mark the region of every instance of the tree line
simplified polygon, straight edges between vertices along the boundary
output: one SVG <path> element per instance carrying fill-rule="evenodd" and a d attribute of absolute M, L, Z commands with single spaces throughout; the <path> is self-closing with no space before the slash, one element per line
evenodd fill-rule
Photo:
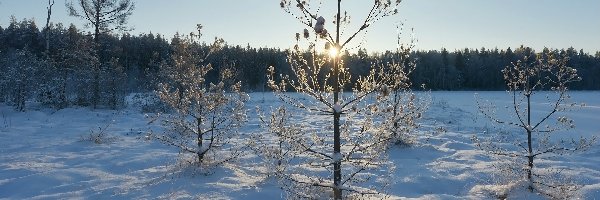
<path fill-rule="evenodd" d="M 168 37 L 159 34 L 147 33 L 136 35 L 129 34 L 93 33 L 87 32 L 73 25 L 66 26 L 60 23 L 50 23 L 47 28 L 39 28 L 35 21 L 26 19 L 19 21 L 13 17 L 7 27 L 0 27 L 0 101 L 24 105 L 24 101 L 35 98 L 41 102 L 60 108 L 72 105 L 89 106 L 104 106 L 117 108 L 123 104 L 123 97 L 128 93 L 154 91 L 160 80 L 161 64 L 169 61 L 175 45 L 183 35 Z M 535 54 L 536 50 L 523 46 L 513 49 L 462 49 L 451 51 L 443 48 L 439 50 L 415 50 L 411 52 L 411 57 L 416 59 L 416 68 L 410 76 L 414 89 L 447 90 L 504 90 L 506 85 L 501 70 L 518 59 Z M 289 74 L 291 69 L 287 59 L 290 50 L 277 48 L 257 48 L 249 46 L 231 45 L 225 43 L 223 47 L 205 61 L 213 64 L 214 70 L 207 77 L 207 84 L 217 81 L 220 68 L 234 69 L 237 79 L 242 81 L 242 90 L 247 91 L 267 91 L 267 68 L 275 65 L 277 74 Z M 592 55 L 582 50 L 571 47 L 566 49 L 541 49 L 542 53 L 552 52 L 569 57 L 568 65 L 577 70 L 582 77 L 582 81 L 572 84 L 572 90 L 596 90 L 600 89 L 600 74 L 600 51 Z M 368 74 L 371 64 L 391 62 L 397 51 L 388 51 L 381 53 L 370 53 L 365 49 L 360 49 L 356 52 L 346 52 L 342 54 L 352 82 Z M 204 42 L 197 42 L 194 48 L 199 52 L 206 51 L 210 45 Z M 52 41 L 49 47 L 46 41 Z"/>

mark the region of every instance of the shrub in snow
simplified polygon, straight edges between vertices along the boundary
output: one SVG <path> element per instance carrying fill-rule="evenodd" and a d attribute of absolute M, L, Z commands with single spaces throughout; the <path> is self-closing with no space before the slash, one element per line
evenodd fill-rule
<path fill-rule="evenodd" d="M 340 40 L 341 35 L 340 26 L 347 26 L 350 18 L 341 16 L 341 11 L 336 13 L 334 23 L 336 32 L 331 35 L 326 30 L 325 19 L 319 15 L 319 9 L 312 9 L 309 1 L 291 0 L 283 0 L 280 4 L 283 9 L 297 18 L 315 34 L 314 41 L 309 40 L 308 50 L 301 50 L 298 45 L 289 52 L 288 59 L 292 73 L 276 75 L 274 66 L 268 69 L 268 84 L 279 98 L 290 106 L 273 109 L 270 115 L 260 116 L 271 138 L 258 135 L 256 139 L 258 149 L 271 167 L 283 188 L 291 197 L 308 198 L 329 198 L 338 199 L 355 196 L 377 194 L 389 183 L 388 175 L 380 177 L 374 171 L 384 169 L 393 171 L 393 165 L 388 161 L 385 152 L 393 137 L 390 131 L 385 130 L 386 125 L 383 104 L 391 103 L 390 91 L 405 89 L 408 81 L 403 64 L 394 65 L 390 64 L 373 65 L 369 73 L 352 84 L 349 71 L 344 66 L 341 52 L 349 48 L 350 42 L 372 24 L 382 18 L 396 13 L 395 7 L 400 3 L 375 1 L 365 21 L 361 27 L 344 40 Z M 324 43 L 333 48 L 330 55 L 321 54 L 317 48 L 317 43 Z M 304 123 L 302 119 L 320 120 L 330 119 L 332 123 L 320 123 L 314 124 Z M 341 92 L 345 88 L 353 88 L 347 96 Z M 293 91 L 300 93 L 301 97 L 286 92 Z M 381 87 L 389 87 L 389 91 L 381 91 Z M 397 73 L 389 72 L 393 68 Z"/>
<path fill-rule="evenodd" d="M 513 105 L 510 109 L 514 117 L 512 121 L 506 121 L 497 117 L 493 105 L 489 103 L 478 101 L 479 110 L 487 117 L 498 124 L 505 124 L 521 130 L 524 135 L 514 137 L 512 143 L 516 145 L 515 149 L 506 148 L 492 140 L 482 140 L 477 137 L 473 138 L 477 146 L 497 158 L 504 161 L 515 160 L 518 164 L 504 165 L 501 169 L 506 176 L 514 176 L 527 182 L 527 189 L 545 194 L 553 198 L 567 197 L 571 193 L 581 186 L 573 183 L 563 176 L 558 166 L 536 164 L 538 160 L 556 156 L 560 156 L 585 150 L 595 143 L 596 138 L 562 139 L 559 134 L 562 130 L 574 128 L 573 121 L 563 116 L 554 117 L 577 105 L 569 102 L 568 84 L 580 80 L 576 70 L 566 65 L 569 58 L 555 51 L 547 51 L 533 55 L 529 55 L 507 67 L 502 71 L 508 87 L 508 94 L 512 97 Z M 540 90 L 548 90 L 552 91 L 544 99 L 548 100 L 548 110 L 535 110 L 531 102 Z M 534 116 L 531 112 L 539 112 L 544 114 Z"/>
<path fill-rule="evenodd" d="M 232 141 L 237 135 L 237 130 L 246 120 L 246 112 L 243 105 L 248 99 L 248 95 L 241 91 L 241 83 L 230 81 L 235 73 L 229 69 L 220 69 L 219 81 L 212 83 L 206 81 L 207 74 L 214 69 L 211 64 L 203 63 L 210 53 L 221 48 L 223 43 L 220 39 L 211 45 L 207 53 L 199 53 L 200 46 L 197 40 L 201 35 L 191 34 L 186 37 L 175 36 L 172 43 L 173 52 L 170 61 L 164 63 L 161 67 L 162 72 L 166 75 L 165 81 L 159 85 L 157 93 L 160 99 L 172 108 L 174 113 L 163 115 L 162 123 L 169 128 L 163 135 L 152 135 L 156 139 L 165 144 L 179 148 L 182 154 L 192 154 L 195 158 L 193 162 L 203 168 L 211 168 L 232 160 L 238 157 L 242 152 Z"/>
<path fill-rule="evenodd" d="M 96 144 L 102 144 L 111 143 L 117 140 L 119 138 L 115 136 L 111 136 L 107 131 L 108 127 L 110 126 L 112 122 L 105 125 L 107 126 L 102 127 L 98 127 L 98 130 L 90 130 L 90 131 L 89 135 L 83 136 L 82 135 L 81 141 L 85 141 L 92 142 Z"/>

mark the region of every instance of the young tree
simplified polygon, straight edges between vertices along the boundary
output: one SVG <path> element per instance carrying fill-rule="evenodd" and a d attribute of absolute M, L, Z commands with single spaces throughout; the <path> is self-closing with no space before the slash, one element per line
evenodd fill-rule
<path fill-rule="evenodd" d="M 236 158 L 242 153 L 236 144 L 231 143 L 236 135 L 237 129 L 246 121 L 246 112 L 243 105 L 249 97 L 241 91 L 241 82 L 231 82 L 234 72 L 229 69 L 220 68 L 220 77 L 217 82 L 207 82 L 207 75 L 210 71 L 215 70 L 211 64 L 204 61 L 213 52 L 222 48 L 223 40 L 218 39 L 210 47 L 208 52 L 202 53 L 198 40 L 202 34 L 189 34 L 191 36 L 183 37 L 176 35 L 172 43 L 173 52 L 170 61 L 162 65 L 162 73 L 167 76 L 165 81 L 159 85 L 158 97 L 173 109 L 174 113 L 167 115 L 163 122 L 169 129 L 164 135 L 155 135 L 156 139 L 165 144 L 177 147 L 185 154 L 192 153 L 196 158 L 194 162 L 203 170 L 219 166 L 223 163 Z M 201 28 L 199 24 L 198 29 L 199 33 Z"/>
<path fill-rule="evenodd" d="M 398 37 L 399 50 L 394 55 L 393 62 L 387 63 L 386 72 L 391 73 L 398 73 L 387 85 L 388 88 L 383 91 L 390 94 L 382 97 L 385 98 L 378 99 L 383 122 L 383 131 L 387 132 L 393 144 L 398 145 L 405 146 L 413 144 L 416 140 L 413 131 L 418 127 L 417 120 L 421 118 L 428 107 L 430 103 L 430 96 L 424 94 L 420 97 L 413 93 L 411 88 L 412 84 L 409 78 L 412 73 L 416 68 L 416 61 L 410 57 L 411 52 L 414 46 L 414 41 L 408 46 L 401 45 Z"/>
<path fill-rule="evenodd" d="M 8 52 L 4 61 L 0 64 L 2 71 L 0 74 L 1 79 L 0 84 L 0 89 L 3 89 L 2 95 L 5 100 L 14 107 L 15 110 L 22 112 L 26 111 L 26 101 L 34 95 L 34 89 L 37 89 L 36 84 L 35 75 L 37 71 L 44 63 L 28 50 L 24 49 L 25 50 L 15 50 Z"/>
<path fill-rule="evenodd" d="M 309 40 L 308 50 L 304 51 L 297 45 L 289 52 L 288 61 L 291 66 L 292 74 L 275 77 L 275 67 L 268 68 L 268 84 L 279 98 L 288 105 L 295 107 L 294 113 L 303 113 L 294 116 L 288 108 L 282 107 L 271 113 L 270 117 L 262 116 L 263 124 L 267 126 L 271 135 L 275 137 L 275 144 L 267 142 L 258 146 L 269 164 L 275 164 L 275 173 L 289 194 L 304 198 L 318 198 L 328 189 L 332 190 L 330 198 L 341 199 L 345 196 L 377 194 L 376 185 L 384 187 L 385 183 L 370 182 L 370 187 L 359 184 L 375 180 L 376 173 L 368 173 L 382 167 L 392 167 L 386 160 L 385 150 L 392 139 L 390 132 L 381 131 L 383 121 L 379 104 L 389 95 L 390 84 L 394 90 L 409 85 L 403 64 L 397 65 L 386 63 L 372 66 L 367 75 L 360 77 L 352 86 L 349 70 L 343 66 L 342 52 L 350 48 L 350 42 L 374 23 L 383 18 L 397 13 L 396 7 L 401 1 L 375 1 L 361 27 L 342 41 L 342 30 L 350 23 L 348 14 L 341 11 L 341 0 L 337 1 L 337 11 L 334 17 L 334 31 L 328 31 L 324 17 L 319 15 L 320 3 L 318 8 L 311 8 L 310 1 L 284 0 L 279 4 L 284 11 L 291 14 L 310 29 L 305 29 L 303 33 L 296 33 L 296 39 L 299 43 L 302 38 Z M 290 119 L 301 117 L 303 114 L 313 119 L 317 116 L 331 116 L 333 124 L 314 127 L 302 122 L 296 124 Z M 352 94 L 342 95 L 343 88 L 351 88 Z M 328 55 L 321 53 L 320 45 L 324 45 Z M 286 91 L 296 91 L 302 96 L 296 96 Z M 268 139 L 259 137 L 260 142 Z"/>
<path fill-rule="evenodd" d="M 554 117 L 554 115 L 567 111 L 576 104 L 569 102 L 568 85 L 573 82 L 581 80 L 575 69 L 567 66 L 569 57 L 550 51 L 537 54 L 532 54 L 504 68 L 502 72 L 512 99 L 512 112 L 516 121 L 506 121 L 495 116 L 493 106 L 489 104 L 478 103 L 479 108 L 482 113 L 496 123 L 517 127 L 525 133 L 526 138 L 519 137 L 513 142 L 519 150 L 508 149 L 492 141 L 482 141 L 474 136 L 474 140 L 479 148 L 501 159 L 511 158 L 516 159 L 520 164 L 523 160 L 523 165 L 513 165 L 511 171 L 527 181 L 527 188 L 531 191 L 537 191 L 558 199 L 559 193 L 576 189 L 576 185 L 556 182 L 546 173 L 552 168 L 534 168 L 536 160 L 581 151 L 588 148 L 595 142 L 595 138 L 584 138 L 567 140 L 561 139 L 555 134 L 563 129 L 574 128 L 573 121 L 564 116 Z M 531 102 L 540 90 L 552 90 L 545 98 L 549 101 L 549 111 L 538 111 Z M 542 112 L 542 115 L 534 115 L 533 112 Z M 555 192 L 549 191 L 553 189 L 557 190 Z M 553 124 L 551 120 L 557 120 Z"/>
<path fill-rule="evenodd" d="M 117 109 L 124 105 L 124 100 L 126 89 L 126 77 L 125 72 L 122 65 L 119 63 L 119 59 L 113 57 L 101 70 L 101 82 L 103 94 L 100 96 L 105 100 L 104 104 L 109 106 L 112 109 Z"/>

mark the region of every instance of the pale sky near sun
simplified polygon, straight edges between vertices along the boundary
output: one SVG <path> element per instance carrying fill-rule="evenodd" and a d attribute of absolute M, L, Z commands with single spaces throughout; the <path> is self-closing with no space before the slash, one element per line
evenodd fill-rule
<path fill-rule="evenodd" d="M 404 22 L 403 38 L 408 41 L 412 27 L 414 36 L 418 40 L 417 48 L 426 50 L 446 48 L 450 50 L 469 48 L 515 48 L 522 44 L 540 50 L 544 47 L 555 48 L 565 48 L 572 47 L 594 53 L 600 50 L 600 1 L 596 0 L 404 0 L 399 7 L 399 14 L 382 20 L 371 27 L 365 37 L 366 43 L 363 47 L 370 51 L 392 50 L 396 48 L 397 23 Z M 295 44 L 295 33 L 302 31 L 305 27 L 294 18 L 279 8 L 279 0 L 135 0 L 136 8 L 128 23 L 133 29 L 132 34 L 147 33 L 159 33 L 169 38 L 176 32 L 187 33 L 195 30 L 195 25 L 199 23 L 204 25 L 205 40 L 209 41 L 216 36 L 224 38 L 229 44 L 245 46 L 249 44 L 254 47 L 272 47 L 289 48 Z M 44 26 L 47 0 L 0 0 L 0 26 L 7 28 L 10 16 L 14 15 L 18 20 L 35 18 L 38 27 Z M 352 15 L 353 26 L 359 26 L 372 4 L 372 0 L 344 0 L 341 5 Z M 83 29 L 83 20 L 68 16 L 64 5 L 66 0 L 57 0 L 53 10 L 52 22 L 61 22 L 66 25 L 72 23 Z M 321 14 L 327 19 L 333 19 L 333 0 L 324 1 L 324 8 Z M 351 26 L 347 32 L 357 28 Z"/>

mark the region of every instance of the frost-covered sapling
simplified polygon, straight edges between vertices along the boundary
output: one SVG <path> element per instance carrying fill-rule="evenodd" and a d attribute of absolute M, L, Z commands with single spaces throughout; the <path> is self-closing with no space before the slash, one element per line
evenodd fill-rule
<path fill-rule="evenodd" d="M 159 85 L 157 93 L 160 99 L 173 109 L 173 113 L 164 115 L 163 123 L 168 129 L 164 134 L 153 136 L 158 140 L 165 144 L 177 147 L 181 150 L 182 156 L 191 154 L 196 158 L 190 161 L 203 169 L 215 167 L 236 158 L 242 153 L 232 141 L 237 135 L 237 130 L 246 120 L 246 112 L 244 105 L 249 96 L 241 91 L 241 82 L 235 82 L 231 81 L 234 74 L 233 70 L 221 68 L 217 82 L 207 82 L 207 75 L 210 71 L 215 70 L 211 64 L 204 61 L 213 52 L 219 50 L 224 42 L 219 38 L 206 50 L 205 45 L 201 45 L 198 40 L 202 34 L 191 34 L 189 36 L 183 37 L 176 35 L 172 43 L 172 59 L 161 66 L 162 73 L 167 76 L 165 81 Z M 200 33 L 201 25 L 197 27 Z"/>
<path fill-rule="evenodd" d="M 409 57 L 414 46 L 414 38 L 409 45 L 400 44 L 400 36 L 398 42 L 399 49 L 393 55 L 392 62 L 386 63 L 382 66 L 386 72 L 392 74 L 390 82 L 382 87 L 381 92 L 385 94 L 378 99 L 381 112 L 380 111 L 383 128 L 382 131 L 385 131 L 391 138 L 393 144 L 403 146 L 412 145 L 416 139 L 414 132 L 418 125 L 417 121 L 421 118 L 428 107 L 431 99 L 427 98 L 428 94 L 424 94 L 418 97 L 411 89 L 412 84 L 409 78 L 410 74 L 416 69 L 416 60 Z"/>
<path fill-rule="evenodd" d="M 400 65 L 396 65 L 397 73 L 387 72 L 394 66 L 387 63 L 372 65 L 368 73 L 352 82 L 349 71 L 344 65 L 343 52 L 351 49 L 350 44 L 357 35 L 362 34 L 374 23 L 383 18 L 397 13 L 396 8 L 401 1 L 374 1 L 365 20 L 356 31 L 343 33 L 350 23 L 350 17 L 341 10 L 341 0 L 336 1 L 337 12 L 333 16 L 333 29 L 329 29 L 327 18 L 319 14 L 321 4 L 297 0 L 283 0 L 280 4 L 283 10 L 297 18 L 308 29 L 296 34 L 297 45 L 288 52 L 288 62 L 291 67 L 291 74 L 276 74 L 275 66 L 268 69 L 268 85 L 286 106 L 275 108 L 270 115 L 261 117 L 272 138 L 257 138 L 256 142 L 263 142 L 258 149 L 273 167 L 282 187 L 290 196 L 309 199 L 322 198 L 341 199 L 345 197 L 362 197 L 369 195 L 380 194 L 389 182 L 376 172 L 380 169 L 393 170 L 393 166 L 387 159 L 386 150 L 392 139 L 390 132 L 384 130 L 382 118 L 384 110 L 382 105 L 390 94 L 387 90 L 391 88 L 400 90 L 405 84 L 398 83 L 409 80 L 399 78 L 406 75 Z M 331 118 L 333 123 L 320 123 Z M 308 48 L 300 48 L 302 44 L 307 44 Z M 352 90 L 343 94 L 344 89 Z M 311 123 L 316 119 L 319 123 Z"/>
<path fill-rule="evenodd" d="M 580 80 L 576 69 L 568 66 L 568 57 L 555 51 L 548 51 L 534 55 L 526 55 L 523 59 L 513 63 L 502 70 L 512 102 L 510 109 L 514 120 L 510 121 L 496 117 L 492 104 L 481 102 L 477 103 L 482 113 L 496 123 L 509 125 L 521 130 L 525 137 L 517 137 L 513 142 L 515 149 L 507 148 L 493 141 L 483 141 L 476 137 L 473 138 L 479 148 L 504 161 L 512 159 L 523 165 L 511 165 L 507 175 L 515 175 L 519 178 L 523 178 L 529 190 L 539 192 L 554 198 L 560 198 L 577 189 L 578 185 L 556 177 L 561 177 L 561 173 L 552 173 L 560 170 L 554 166 L 549 166 L 545 168 L 535 167 L 538 160 L 554 156 L 562 156 L 566 154 L 578 152 L 587 149 L 595 142 L 595 138 L 564 139 L 558 134 L 565 129 L 574 128 L 573 121 L 565 116 L 554 116 L 562 114 L 578 104 L 569 103 L 568 84 Z M 549 108 L 545 109 L 536 108 L 532 102 L 537 94 L 543 94 L 540 90 L 549 90 L 544 98 L 548 101 Z"/>

